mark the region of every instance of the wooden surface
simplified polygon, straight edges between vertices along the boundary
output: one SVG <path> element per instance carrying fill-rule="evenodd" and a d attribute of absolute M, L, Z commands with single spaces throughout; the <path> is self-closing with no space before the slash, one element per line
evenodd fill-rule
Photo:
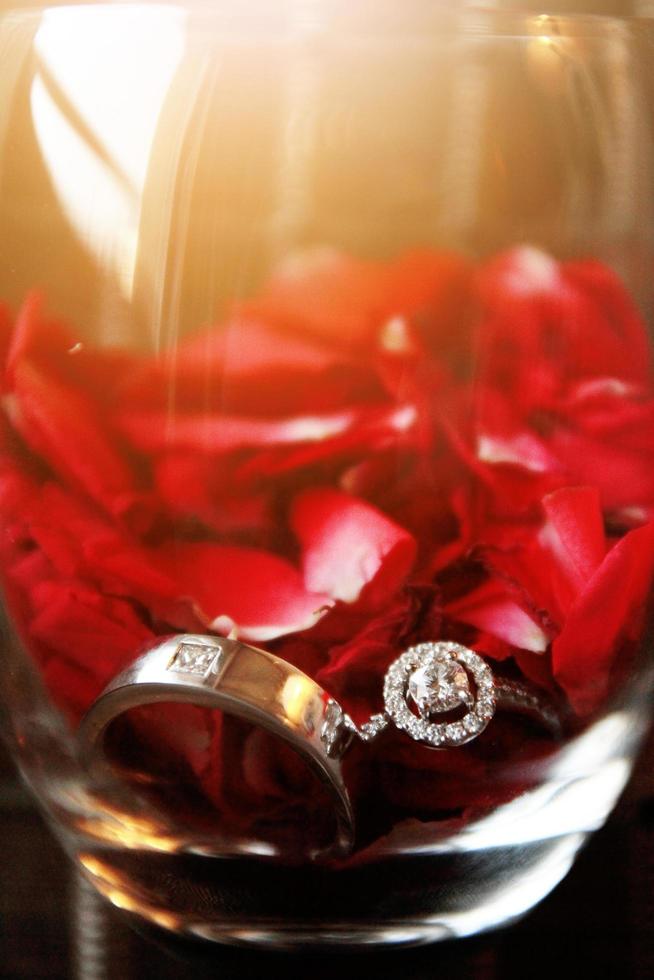
<path fill-rule="evenodd" d="M 209 958 L 198 953 L 192 960 L 176 951 L 164 950 L 132 932 L 113 909 L 108 912 L 113 948 L 107 976 L 114 980 L 216 977 L 225 980 L 348 980 L 365 976 L 374 980 L 457 980 L 540 980 L 586 979 L 649 980 L 654 975 L 654 741 L 650 739 L 630 786 L 608 825 L 589 843 L 570 874 L 547 900 L 518 925 L 481 938 L 398 952 L 317 956 L 252 953 L 212 946 Z M 0 825 L 4 844 L 0 875 L 0 977 L 15 980 L 74 978 L 72 963 L 68 906 L 74 885 L 68 864 L 5 760 L 0 761 Z"/>

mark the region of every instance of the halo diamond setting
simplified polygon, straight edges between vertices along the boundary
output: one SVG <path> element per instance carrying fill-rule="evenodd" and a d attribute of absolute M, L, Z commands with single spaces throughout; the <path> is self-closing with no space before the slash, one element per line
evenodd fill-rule
<path fill-rule="evenodd" d="M 396 726 L 416 740 L 435 748 L 459 747 L 478 736 L 486 727 L 494 715 L 497 704 L 494 678 L 491 670 L 480 656 L 457 643 L 441 641 L 420 644 L 407 650 L 390 665 L 385 678 L 384 697 L 386 713 Z M 446 716 L 458 709 L 464 713 L 454 718 Z"/>

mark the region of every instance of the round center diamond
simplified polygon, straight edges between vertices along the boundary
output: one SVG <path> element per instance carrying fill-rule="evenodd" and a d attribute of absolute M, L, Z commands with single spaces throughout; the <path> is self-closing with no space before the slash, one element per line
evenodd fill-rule
<path fill-rule="evenodd" d="M 448 712 L 464 704 L 470 708 L 475 704 L 467 673 L 462 665 L 453 660 L 420 666 L 410 674 L 408 681 L 408 694 L 416 706 L 422 718 L 427 718 L 432 714 Z"/>

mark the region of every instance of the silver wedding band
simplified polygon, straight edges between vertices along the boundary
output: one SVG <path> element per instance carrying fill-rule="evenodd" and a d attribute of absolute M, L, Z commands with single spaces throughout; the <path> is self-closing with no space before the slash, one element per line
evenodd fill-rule
<path fill-rule="evenodd" d="M 331 699 L 312 679 L 289 663 L 267 652 L 231 639 L 188 634 L 169 638 L 153 647 L 112 680 L 82 719 L 78 733 L 82 763 L 89 767 L 104 761 L 104 740 L 110 723 L 126 712 L 141 705 L 174 702 L 221 710 L 261 727 L 285 740 L 299 753 L 329 791 L 333 800 L 336 825 L 335 841 L 329 850 L 336 855 L 350 853 L 354 842 L 354 817 L 351 802 L 343 779 L 339 756 L 331 754 L 323 733 Z"/>

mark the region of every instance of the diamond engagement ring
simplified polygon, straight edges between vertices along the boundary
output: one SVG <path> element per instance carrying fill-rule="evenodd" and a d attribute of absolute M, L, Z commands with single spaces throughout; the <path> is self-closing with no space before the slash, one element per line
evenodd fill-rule
<path fill-rule="evenodd" d="M 341 760 L 354 741 L 370 742 L 392 725 L 418 742 L 435 749 L 458 747 L 481 735 L 499 708 L 525 713 L 556 738 L 561 736 L 561 716 L 552 702 L 525 684 L 494 677 L 490 667 L 479 655 L 459 644 L 445 641 L 422 643 L 404 651 L 389 667 L 384 678 L 384 710 L 357 726 L 336 700 L 299 669 L 272 654 L 230 638 L 184 634 L 161 640 L 110 682 L 81 720 L 78 736 L 82 760 L 89 768 L 104 764 L 104 738 L 111 723 L 126 711 L 145 704 L 176 702 L 221 710 L 260 726 L 285 740 L 300 754 L 331 792 L 337 831 L 329 853 L 344 855 L 352 850 L 355 837 L 354 813 L 341 768 Z"/>

